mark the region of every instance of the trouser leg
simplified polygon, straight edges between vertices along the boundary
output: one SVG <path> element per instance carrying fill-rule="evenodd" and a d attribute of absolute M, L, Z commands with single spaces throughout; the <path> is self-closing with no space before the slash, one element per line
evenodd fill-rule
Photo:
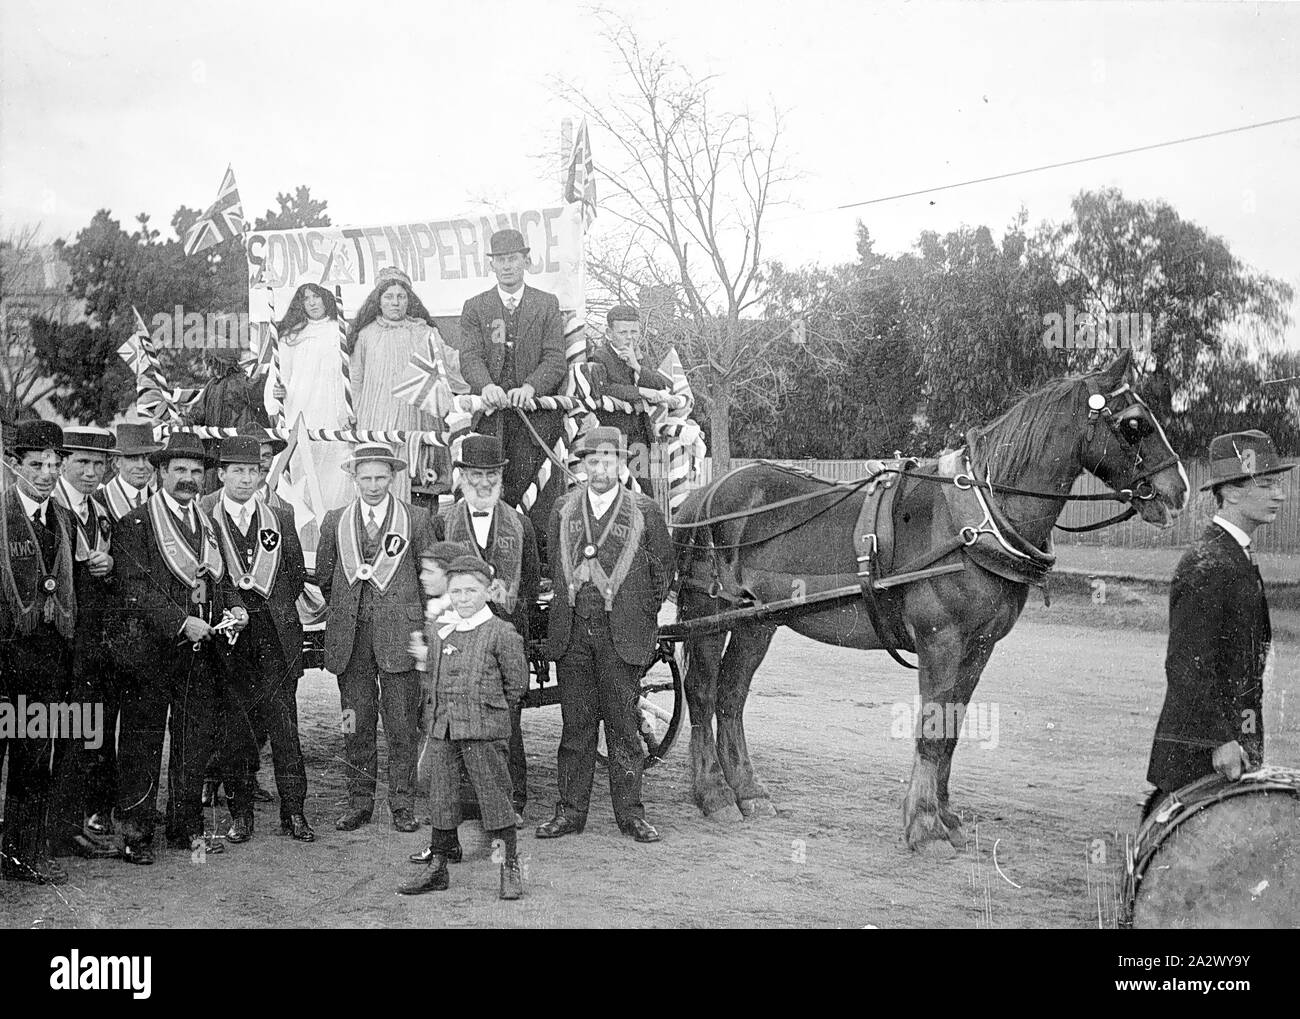
<path fill-rule="evenodd" d="M 483 827 L 487 832 L 509 827 L 513 832 L 515 820 L 507 755 L 506 740 L 464 740 L 456 742 L 478 799 Z"/>
<path fill-rule="evenodd" d="M 584 822 L 588 812 L 594 771 L 600 714 L 595 673 L 595 663 L 588 620 L 574 616 L 570 647 L 556 665 L 562 715 L 562 731 L 557 758 L 558 812 Z"/>
<path fill-rule="evenodd" d="M 219 740 L 223 779 L 232 818 L 253 819 L 254 803 L 252 793 L 257 748 L 255 733 L 254 677 L 249 674 L 248 659 L 236 658 L 228 662 L 223 681 L 221 702 Z"/>
<path fill-rule="evenodd" d="M 136 676 L 129 691 L 124 692 L 122 703 L 122 729 L 118 757 L 117 819 L 122 825 L 127 844 L 148 844 L 152 841 L 156 817 L 163 744 L 166 730 L 170 700 L 167 675 L 159 673 Z"/>
<path fill-rule="evenodd" d="M 209 646 L 192 653 L 188 667 L 174 673 L 171 686 L 171 704 L 169 776 L 169 792 L 167 812 L 168 837 L 177 842 L 185 841 L 204 832 L 201 797 L 205 766 L 216 744 L 215 714 L 217 693 L 215 674 L 219 667 L 211 657 L 215 652 Z"/>
<path fill-rule="evenodd" d="M 388 752 L 388 799 L 390 810 L 413 809 L 415 796 L 417 752 L 416 725 L 420 696 L 419 672 L 411 671 L 397 673 L 380 672 L 381 707 Z"/>
<path fill-rule="evenodd" d="M 522 706 L 518 706 L 511 711 L 511 733 L 508 745 L 509 771 L 513 793 L 513 807 L 521 815 L 525 810 L 527 801 L 527 763 L 521 729 Z"/>
<path fill-rule="evenodd" d="M 597 672 L 606 741 L 611 799 L 617 823 L 621 826 L 637 818 L 644 818 L 641 789 L 644 752 L 639 733 L 639 707 L 641 668 L 624 662 L 613 648 L 612 640 L 597 643 Z"/>
<path fill-rule="evenodd" d="M 296 699 L 297 677 L 289 675 L 278 647 L 268 645 L 262 652 L 258 677 L 261 684 L 257 699 L 257 714 L 261 729 L 269 738 L 282 820 L 288 820 L 292 814 L 303 814 L 306 791 L 305 765 L 301 748 Z"/>
<path fill-rule="evenodd" d="M 106 818 L 110 816 L 116 797 L 118 777 L 118 732 L 122 694 L 122 685 L 116 669 L 105 659 L 97 672 L 92 687 L 92 695 L 96 703 L 103 704 L 102 743 L 89 751 L 88 772 L 86 780 L 86 813 Z"/>
<path fill-rule="evenodd" d="M 377 665 L 373 653 L 370 624 L 358 621 L 353 653 L 347 668 L 338 677 L 343 718 L 345 753 L 347 759 L 349 808 L 373 810 L 375 790 L 377 782 L 377 743 L 378 708 Z"/>

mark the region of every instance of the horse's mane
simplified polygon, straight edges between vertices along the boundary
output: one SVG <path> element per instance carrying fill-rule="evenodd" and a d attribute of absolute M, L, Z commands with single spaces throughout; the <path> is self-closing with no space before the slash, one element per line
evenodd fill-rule
<path fill-rule="evenodd" d="M 970 429 L 966 438 L 972 460 L 1004 482 L 1010 482 L 1022 476 L 1041 459 L 1044 449 L 1049 448 L 1051 430 L 1062 416 L 1073 419 L 1078 415 L 1086 389 L 1081 385 L 1082 377 L 1071 377 L 1054 381 L 1024 397 L 999 417 L 985 426 Z"/>

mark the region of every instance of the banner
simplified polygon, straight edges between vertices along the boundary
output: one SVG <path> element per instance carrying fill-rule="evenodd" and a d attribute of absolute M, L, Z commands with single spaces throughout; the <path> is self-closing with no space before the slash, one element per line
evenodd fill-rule
<path fill-rule="evenodd" d="M 492 214 L 472 215 L 377 226 L 250 231 L 247 236 L 251 322 L 266 322 L 271 308 L 282 317 L 298 287 L 307 282 L 341 288 L 345 309 L 354 314 L 374 288 L 377 271 L 394 266 L 409 275 L 414 290 L 433 316 L 458 316 L 465 300 L 496 285 L 487 254 L 491 233 L 509 227 L 522 231 L 531 250 L 527 284 L 556 294 L 563 310 L 583 307 L 582 213 L 579 203 Z"/>

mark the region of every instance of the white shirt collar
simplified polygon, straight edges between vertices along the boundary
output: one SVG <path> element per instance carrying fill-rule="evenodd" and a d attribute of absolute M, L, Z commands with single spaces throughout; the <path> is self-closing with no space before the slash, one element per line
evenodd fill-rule
<path fill-rule="evenodd" d="M 123 491 L 133 502 L 136 498 L 144 489 L 137 488 L 131 484 L 125 481 L 124 477 L 118 475 L 116 479 L 120 485 Z"/>
<path fill-rule="evenodd" d="M 494 617 L 490 607 L 485 606 L 473 615 L 464 619 L 452 610 L 439 619 L 440 624 L 451 615 L 456 614 L 456 622 L 447 622 L 439 628 L 439 639 L 445 639 L 452 631 L 461 632 L 466 632 L 474 629 Z"/>
<path fill-rule="evenodd" d="M 486 547 L 487 542 L 493 521 L 494 506 L 485 511 L 477 511 L 467 503 L 466 508 L 470 516 L 471 525 L 477 541 L 480 547 Z M 475 512 L 486 512 L 488 516 L 474 516 Z"/>
<path fill-rule="evenodd" d="M 1250 537 L 1238 527 L 1219 515 L 1216 515 L 1212 518 L 1212 522 L 1218 525 L 1231 535 L 1243 549 L 1248 549 L 1250 545 L 1251 541 Z"/>
<path fill-rule="evenodd" d="M 224 510 L 228 518 L 233 522 L 238 522 L 242 513 L 247 509 L 253 515 L 256 511 L 256 501 L 253 497 L 243 504 L 236 502 L 223 493 L 221 499 Z M 254 518 L 250 515 L 250 520 Z"/>
<path fill-rule="evenodd" d="M 521 305 L 524 292 L 524 287 L 521 286 L 514 294 L 510 294 L 498 284 L 497 291 L 500 299 L 505 307 L 508 299 L 513 299 L 517 308 Z"/>
<path fill-rule="evenodd" d="M 58 483 L 61 488 L 68 507 L 80 517 L 84 517 L 89 497 L 61 478 Z"/>
<path fill-rule="evenodd" d="M 27 496 L 20 485 L 15 484 L 14 486 L 25 509 L 26 516 L 30 519 L 39 508 L 43 519 L 48 519 L 47 514 L 47 508 L 49 501 L 48 497 L 44 500 L 38 503 Z"/>
<path fill-rule="evenodd" d="M 180 519 L 186 521 L 193 521 L 187 514 L 193 508 L 195 504 L 193 499 L 187 506 L 182 506 L 168 493 L 164 490 L 159 491 L 165 503 L 171 512 Z"/>
<path fill-rule="evenodd" d="M 594 489 L 588 486 L 587 491 L 589 501 L 594 515 L 598 518 L 606 513 L 618 495 L 620 486 L 616 484 L 603 494 L 596 493 Z"/>
<path fill-rule="evenodd" d="M 389 504 L 392 498 L 391 494 L 384 497 L 380 504 L 372 506 L 359 499 L 361 507 L 363 525 L 369 522 L 372 513 L 377 524 L 382 525 L 385 518 L 388 512 Z"/>

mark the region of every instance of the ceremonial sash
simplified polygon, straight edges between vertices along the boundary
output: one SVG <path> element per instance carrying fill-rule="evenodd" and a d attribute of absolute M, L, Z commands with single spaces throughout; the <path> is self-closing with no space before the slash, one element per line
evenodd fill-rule
<path fill-rule="evenodd" d="M 474 531 L 468 503 L 461 499 L 448 516 L 446 540 L 468 545 L 478 558 L 491 562 L 497 575 L 489 587 L 489 599 L 501 604 L 507 613 L 513 614 L 517 603 L 522 569 L 522 558 L 524 542 L 524 529 L 521 519 L 507 507 L 498 504 L 493 510 L 490 557 L 485 557 L 480 551 Z"/>
<path fill-rule="evenodd" d="M 267 505 L 256 499 L 250 500 L 256 512 L 257 539 L 251 568 L 245 569 L 235 538 L 233 523 L 226 514 L 224 503 L 219 499 L 214 508 L 213 517 L 225 554 L 226 562 L 240 590 L 252 590 L 268 600 L 277 576 L 281 556 L 282 536 L 276 516 Z"/>
<path fill-rule="evenodd" d="M 146 504 L 155 535 L 155 541 L 170 572 L 192 590 L 198 590 L 206 575 L 218 581 L 223 575 L 223 560 L 217 545 L 212 526 L 196 503 L 192 503 L 198 525 L 203 561 L 199 562 L 183 532 L 164 503 L 162 494 L 158 493 L 149 498 Z"/>
<path fill-rule="evenodd" d="M 48 623 L 53 622 L 64 639 L 72 639 L 75 622 L 76 603 L 72 570 L 72 540 L 56 510 L 53 514 L 55 519 L 56 551 L 53 570 L 47 568 L 39 540 L 17 492 L 15 488 L 6 493 L 7 555 L 0 557 L 0 573 L 3 579 L 3 594 L 14 617 L 16 632 L 29 635 L 36 630 L 38 616 Z"/>
<path fill-rule="evenodd" d="M 119 521 L 134 509 L 135 505 L 131 497 L 127 495 L 123 487 L 123 483 L 119 474 L 100 489 L 106 504 L 114 522 Z M 146 497 L 150 494 L 146 486 Z"/>
<path fill-rule="evenodd" d="M 568 589 L 569 606 L 575 605 L 577 592 L 583 583 L 590 581 L 600 590 L 604 598 L 606 611 L 611 611 L 614 598 L 631 569 L 645 526 L 644 516 L 632 495 L 620 486 L 605 529 L 597 536 L 593 531 L 586 485 L 576 490 L 576 494 L 560 506 L 560 539 L 561 565 Z M 598 558 L 599 551 L 612 534 L 623 542 L 613 570 L 607 573 Z"/>
<path fill-rule="evenodd" d="M 368 562 L 362 559 L 360 538 L 364 525 L 361 499 L 354 500 L 339 517 L 336 533 L 340 559 L 349 587 L 360 581 L 369 581 L 380 594 L 384 593 L 396 573 L 403 555 L 410 544 L 410 516 L 405 502 L 392 498 L 390 516 L 385 522 L 374 559 Z"/>
<path fill-rule="evenodd" d="M 76 544 L 75 561 L 85 562 L 94 551 L 109 553 L 111 528 L 107 517 L 102 514 L 92 498 L 86 497 L 89 521 L 82 524 L 67 489 L 66 480 L 59 478 L 54 494 L 55 500 L 68 509 L 73 518 L 76 532 Z M 88 529 L 94 540 L 93 549 L 87 536 Z"/>

